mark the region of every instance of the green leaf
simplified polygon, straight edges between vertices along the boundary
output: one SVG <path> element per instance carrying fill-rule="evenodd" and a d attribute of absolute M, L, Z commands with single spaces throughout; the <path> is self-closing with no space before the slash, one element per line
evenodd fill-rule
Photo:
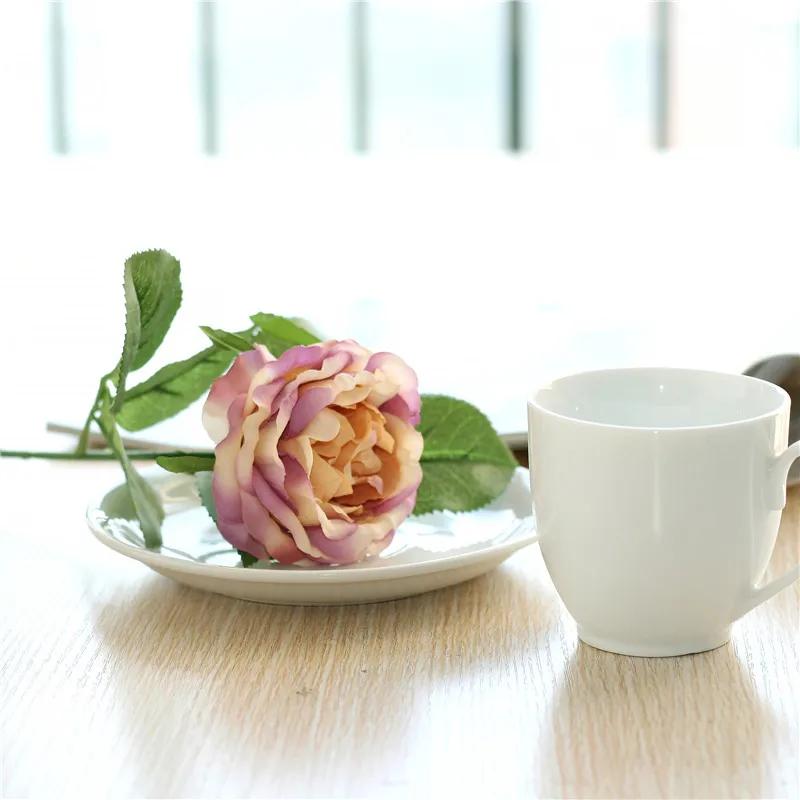
<path fill-rule="evenodd" d="M 315 337 L 316 337 L 317 341 L 322 341 L 330 338 L 322 333 L 307 319 L 300 317 L 289 317 L 288 319 L 303 330 Z"/>
<path fill-rule="evenodd" d="M 251 341 L 238 334 L 227 332 L 223 330 L 211 328 L 207 326 L 200 326 L 200 328 L 208 337 L 213 342 L 221 348 L 231 350 L 236 354 L 254 349 Z"/>
<path fill-rule="evenodd" d="M 137 354 L 133 362 L 133 370 L 139 369 L 147 363 L 161 344 L 180 306 L 182 297 L 179 261 L 165 250 L 151 250 L 135 254 L 126 261 L 126 271 L 130 269 L 138 300 L 141 318 L 141 335 Z"/>
<path fill-rule="evenodd" d="M 273 356 L 278 357 L 289 348 L 299 345 L 309 345 L 321 341 L 318 337 L 301 327 L 289 318 L 271 314 L 257 313 L 250 318 L 258 329 L 252 336 L 253 342 L 265 345 Z"/>
<path fill-rule="evenodd" d="M 123 404 L 117 415 L 117 422 L 128 431 L 139 431 L 170 418 L 186 408 L 208 391 L 212 384 L 230 365 L 235 355 L 232 351 L 212 346 L 187 359 L 167 365 L 157 372 L 152 377 L 128 390 Z"/>
<path fill-rule="evenodd" d="M 413 514 L 418 515 L 440 510 L 468 511 L 483 507 L 493 501 L 506 489 L 515 468 L 489 464 L 484 464 L 463 460 L 461 461 L 433 461 L 422 463 L 423 479 L 418 492 L 416 505 Z"/>
<path fill-rule="evenodd" d="M 247 568 L 252 566 L 258 563 L 259 559 L 251 554 L 245 551 L 237 549 L 237 551 L 240 556 L 242 563 L 243 567 Z"/>
<path fill-rule="evenodd" d="M 466 401 L 439 395 L 424 395 L 419 428 L 424 440 L 424 450 L 421 458 L 423 474 L 414 513 L 422 514 L 437 510 L 468 511 L 485 506 L 501 494 L 507 486 L 517 466 L 514 456 L 498 436 L 485 415 Z"/>
<path fill-rule="evenodd" d="M 207 471 L 197 473 L 196 478 L 198 492 L 202 504 L 216 525 L 218 521 L 212 486 L 213 474 L 214 473 Z"/>
<path fill-rule="evenodd" d="M 118 411 L 124 397 L 127 377 L 132 368 L 138 352 L 141 338 L 141 319 L 140 308 L 132 273 L 132 269 L 129 262 L 125 262 L 123 284 L 125 303 L 125 331 L 122 354 L 117 367 L 113 374 L 113 379 L 117 387 L 117 391 L 113 406 L 113 412 Z"/>
<path fill-rule="evenodd" d="M 161 344 L 176 314 L 181 302 L 180 265 L 176 259 L 164 250 L 152 250 L 134 254 L 125 262 L 123 283 L 125 295 L 126 315 L 126 328 L 122 355 L 113 376 L 118 387 L 113 408 L 115 413 L 120 409 L 124 401 L 127 376 L 147 363 Z"/>
<path fill-rule="evenodd" d="M 422 395 L 420 422 L 417 427 L 424 439 L 423 461 L 454 460 L 467 460 L 516 467 L 517 463 L 512 453 L 495 432 L 486 416 L 478 409 L 466 401 L 442 395 Z"/>
<path fill-rule="evenodd" d="M 195 473 L 213 470 L 215 462 L 215 455 L 212 453 L 196 454 L 189 454 L 178 456 L 160 456 L 156 458 L 157 464 L 167 471 L 174 473 Z"/>
<path fill-rule="evenodd" d="M 117 519 L 137 520 L 136 512 L 127 482 L 123 483 L 113 489 L 105 495 L 99 506 L 110 519 L 119 518 Z"/>
<path fill-rule="evenodd" d="M 119 435 L 111 409 L 110 397 L 107 390 L 101 399 L 98 419 L 98 423 L 111 449 L 119 460 L 125 475 L 132 504 L 143 534 L 146 548 L 159 548 L 162 542 L 161 533 L 161 525 L 164 519 L 164 510 L 158 495 L 149 483 L 137 473 L 129 460 Z"/>

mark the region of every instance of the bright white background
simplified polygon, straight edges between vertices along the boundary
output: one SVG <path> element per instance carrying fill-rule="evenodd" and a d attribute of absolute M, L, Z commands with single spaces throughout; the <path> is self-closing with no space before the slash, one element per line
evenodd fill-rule
<path fill-rule="evenodd" d="M 163 357 L 184 357 L 205 344 L 196 324 L 235 328 L 258 310 L 306 316 L 328 335 L 357 338 L 373 348 L 396 350 L 417 368 L 424 391 L 456 393 L 481 405 L 504 432 L 525 429 L 525 395 L 537 384 L 556 375 L 585 368 L 633 364 L 687 365 L 739 371 L 766 354 L 797 350 L 800 339 L 800 242 L 800 157 L 744 160 L 672 156 L 622 163 L 522 160 L 500 157 L 382 162 L 361 159 L 252 166 L 210 161 L 121 167 L 67 161 L 33 168 L 5 166 L 12 178 L 0 190 L 2 220 L 0 323 L 5 439 L 27 436 L 46 419 L 76 420 L 93 395 L 95 379 L 117 359 L 122 333 L 121 264 L 135 249 L 164 246 L 181 258 L 186 301 Z"/>
<path fill-rule="evenodd" d="M 504 433 L 525 429 L 525 397 L 537 384 L 569 371 L 614 365 L 667 364 L 740 371 L 764 355 L 800 350 L 800 163 L 798 115 L 797 2 L 722 3 L 704 0 L 676 4 L 678 58 L 674 71 L 676 150 L 662 155 L 652 151 L 652 34 L 650 2 L 540 2 L 527 8 L 526 156 L 504 155 L 503 3 L 492 2 L 371 3 L 371 154 L 347 155 L 352 141 L 349 4 L 342 2 L 218 2 L 220 157 L 201 157 L 196 4 L 187 0 L 109 3 L 70 1 L 66 7 L 70 157 L 52 157 L 46 3 L 6 0 L 0 7 L 0 391 L 3 447 L 33 445 L 46 420 L 80 422 L 98 379 L 118 357 L 122 331 L 121 263 L 133 250 L 163 246 L 182 259 L 186 299 L 175 328 L 153 368 L 205 346 L 197 324 L 236 328 L 257 310 L 309 317 L 324 333 L 399 352 L 418 370 L 424 391 L 454 393 L 479 404 Z M 178 443 L 203 443 L 196 413 L 161 432 Z"/>

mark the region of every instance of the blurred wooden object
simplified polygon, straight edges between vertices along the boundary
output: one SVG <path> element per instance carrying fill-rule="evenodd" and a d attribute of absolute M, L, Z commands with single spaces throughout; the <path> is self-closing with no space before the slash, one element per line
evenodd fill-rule
<path fill-rule="evenodd" d="M 528 467 L 529 465 L 528 448 L 526 439 L 526 435 L 520 435 L 520 437 L 525 437 L 520 440 L 515 436 L 509 437 L 506 441 L 513 454 L 521 466 Z M 511 438 L 511 442 L 507 440 Z"/>
<path fill-rule="evenodd" d="M 87 530 L 82 518 L 86 500 L 120 478 L 114 465 L 0 461 L 0 483 L 7 501 L 0 524 L 4 557 L 0 563 L 3 736 L 3 797 L 458 797 L 603 798 L 798 797 L 800 688 L 797 584 L 737 623 L 731 643 L 713 652 L 679 659 L 647 660 L 611 655 L 582 645 L 549 579 L 538 548 L 532 545 L 489 575 L 458 587 L 392 603 L 338 608 L 297 608 L 260 606 L 183 588 L 100 546 Z M 767 576 L 775 577 L 798 560 L 800 490 L 793 489 Z"/>
<path fill-rule="evenodd" d="M 125 448 L 131 450 L 144 450 L 154 452 L 169 452 L 176 449 L 187 451 L 192 451 L 200 449 L 182 446 L 181 448 L 164 442 L 141 438 L 133 438 L 122 435 L 121 440 Z M 75 443 L 82 430 L 74 426 L 51 422 L 47 422 L 46 427 L 47 432 L 70 435 L 75 437 Z M 100 432 L 94 431 L 88 436 L 89 450 L 107 450 L 107 443 L 105 438 Z M 208 449 L 213 449 L 210 442 Z"/>

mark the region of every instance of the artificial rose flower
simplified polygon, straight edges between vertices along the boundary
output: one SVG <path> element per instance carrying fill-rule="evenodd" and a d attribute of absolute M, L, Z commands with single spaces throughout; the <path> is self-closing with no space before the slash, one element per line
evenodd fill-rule
<path fill-rule="evenodd" d="M 420 400 L 416 375 L 404 361 L 390 353 L 373 353 L 352 341 L 330 341 L 319 344 L 293 347 L 275 359 L 262 344 L 238 356 L 230 370 L 214 383 L 204 407 L 203 424 L 216 445 L 213 490 L 220 532 L 232 545 L 261 559 L 274 558 L 282 563 L 350 564 L 386 549 L 400 523 L 413 511 L 422 474 L 419 462 L 423 447 L 422 436 L 413 426 L 419 422 Z"/>

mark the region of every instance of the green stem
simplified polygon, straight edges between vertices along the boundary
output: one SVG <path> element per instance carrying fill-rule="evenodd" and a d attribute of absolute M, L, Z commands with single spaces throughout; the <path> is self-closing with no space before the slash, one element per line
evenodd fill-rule
<path fill-rule="evenodd" d="M 88 453 L 80 454 L 76 452 L 55 452 L 33 451 L 0 450 L 0 458 L 41 459 L 84 461 L 114 461 L 118 460 L 117 456 L 110 452 Z M 130 451 L 126 454 L 130 460 L 154 460 L 163 456 L 169 457 L 192 456 L 211 456 L 213 453 L 206 453 L 190 451 L 165 451 L 161 452 L 151 451 Z"/>
<path fill-rule="evenodd" d="M 81 432 L 79 440 L 75 451 L 75 455 L 81 457 L 87 455 L 90 430 L 92 422 L 96 420 L 96 415 L 99 410 L 104 390 L 107 382 L 111 378 L 112 372 L 101 378 L 97 394 L 92 407 L 88 415 L 84 426 Z"/>
<path fill-rule="evenodd" d="M 94 418 L 94 408 L 87 418 L 85 425 L 81 432 L 75 452 L 76 457 L 81 457 L 86 455 L 88 448 L 88 442 L 91 424 Z"/>

